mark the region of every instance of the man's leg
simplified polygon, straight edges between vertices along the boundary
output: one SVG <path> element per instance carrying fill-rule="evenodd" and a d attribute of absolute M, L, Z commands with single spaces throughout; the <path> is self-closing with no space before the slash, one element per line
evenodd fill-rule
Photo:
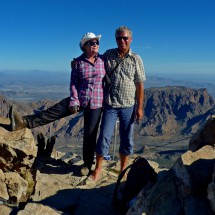
<path fill-rule="evenodd" d="M 100 176 L 102 171 L 103 157 L 102 155 L 96 154 L 96 165 L 95 169 L 91 175 L 91 177 L 94 181 L 98 181 L 100 178 Z"/>
<path fill-rule="evenodd" d="M 69 109 L 68 107 L 69 101 L 70 98 L 68 97 L 62 100 L 58 103 L 51 107 L 46 110 L 44 110 L 37 114 L 29 115 L 21 117 L 17 111 L 16 111 L 13 106 L 12 109 L 10 112 L 10 117 L 12 126 L 12 130 L 18 130 L 22 128 L 27 127 L 31 129 L 36 127 L 45 125 L 49 123 L 64 117 L 68 116 L 72 114 Z"/>
<path fill-rule="evenodd" d="M 88 173 L 90 169 L 91 171 L 92 164 L 93 164 L 95 148 L 96 145 L 97 135 L 98 130 L 101 116 L 102 108 L 94 109 L 89 109 L 89 106 L 84 109 L 84 129 L 83 148 L 83 156 L 84 166 L 88 168 Z M 84 173 L 80 172 L 84 175 L 86 175 L 86 173 L 82 172 Z"/>
<path fill-rule="evenodd" d="M 42 111 L 38 114 L 24 116 L 24 117 L 28 123 L 28 127 L 30 128 L 34 128 L 36 127 L 45 125 L 54 121 L 70 115 L 72 114 L 70 110 L 69 109 L 69 97 L 68 97 L 64 99 L 47 109 Z"/>
<path fill-rule="evenodd" d="M 121 169 L 120 167 L 120 172 L 121 172 L 127 167 L 129 159 L 129 156 L 128 155 L 124 155 L 120 153 L 119 152 L 120 158 L 120 163 L 121 161 L 120 165 Z"/>
<path fill-rule="evenodd" d="M 91 175 L 91 178 L 95 181 L 99 180 L 101 173 L 102 169 L 103 157 L 104 156 L 109 154 L 109 150 L 112 136 L 113 136 L 114 130 L 114 126 L 116 122 L 117 118 L 117 111 L 119 110 L 109 107 L 111 106 L 105 106 L 103 113 L 102 119 L 100 127 L 100 132 L 96 147 L 96 165 L 95 169 Z"/>
<path fill-rule="evenodd" d="M 122 171 L 127 167 L 129 159 L 129 155 L 133 153 L 133 140 L 134 122 L 135 110 L 135 106 L 131 106 L 133 107 L 123 108 L 122 107 L 119 111 L 120 130 L 120 143 L 119 152 L 121 164 L 121 171 Z"/>

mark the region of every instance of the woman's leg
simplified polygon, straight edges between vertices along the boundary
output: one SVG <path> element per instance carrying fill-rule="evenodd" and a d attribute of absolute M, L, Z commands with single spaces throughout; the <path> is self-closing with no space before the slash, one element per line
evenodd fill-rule
<path fill-rule="evenodd" d="M 88 105 L 84 110 L 84 130 L 83 149 L 83 156 L 84 166 L 86 166 L 90 171 L 93 163 L 95 148 L 97 140 L 97 134 L 99 126 L 102 110 L 102 108 L 94 109 L 90 109 Z"/>

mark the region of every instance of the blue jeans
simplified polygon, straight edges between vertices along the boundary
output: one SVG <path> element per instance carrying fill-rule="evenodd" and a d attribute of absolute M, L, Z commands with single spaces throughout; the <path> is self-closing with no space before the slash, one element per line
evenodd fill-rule
<path fill-rule="evenodd" d="M 100 128 L 100 132 L 96 147 L 96 153 L 102 156 L 108 155 L 112 137 L 114 132 L 114 127 L 117 120 L 118 117 L 119 119 L 119 126 L 120 142 L 119 153 L 127 156 L 133 153 L 133 138 L 134 122 L 135 110 L 135 106 L 123 108 L 113 108 L 109 105 L 105 105 L 104 107 L 101 124 Z"/>

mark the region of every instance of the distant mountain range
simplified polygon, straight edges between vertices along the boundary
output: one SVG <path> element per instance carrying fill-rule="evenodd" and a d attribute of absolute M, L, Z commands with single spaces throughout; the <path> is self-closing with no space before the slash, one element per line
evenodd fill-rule
<path fill-rule="evenodd" d="M 70 71 L 66 72 L 53 72 L 36 70 L 28 71 L 12 71 L 0 70 L 0 94 L 4 96 L 8 99 L 22 101 L 26 102 L 33 101 L 37 101 L 45 99 L 51 99 L 55 100 L 63 98 L 69 96 Z M 211 75 L 210 76 L 205 74 L 202 76 L 194 74 L 193 75 L 166 74 L 147 74 L 147 79 L 145 83 L 145 88 L 155 87 L 176 86 L 184 86 L 193 88 L 198 89 L 202 88 L 206 88 L 209 94 L 215 99 L 215 77 Z"/>

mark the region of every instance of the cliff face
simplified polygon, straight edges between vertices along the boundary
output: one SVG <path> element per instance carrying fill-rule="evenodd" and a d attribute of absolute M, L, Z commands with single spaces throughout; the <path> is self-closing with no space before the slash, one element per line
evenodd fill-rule
<path fill-rule="evenodd" d="M 164 87 L 160 88 L 151 88 L 145 90 L 145 105 L 144 103 L 145 116 L 140 129 L 140 135 L 150 135 L 148 136 L 165 135 L 191 133 L 195 133 L 197 129 L 202 120 L 205 122 L 208 115 L 208 111 L 214 107 L 214 101 L 208 93 L 206 89 L 193 89 L 185 87 Z"/>

